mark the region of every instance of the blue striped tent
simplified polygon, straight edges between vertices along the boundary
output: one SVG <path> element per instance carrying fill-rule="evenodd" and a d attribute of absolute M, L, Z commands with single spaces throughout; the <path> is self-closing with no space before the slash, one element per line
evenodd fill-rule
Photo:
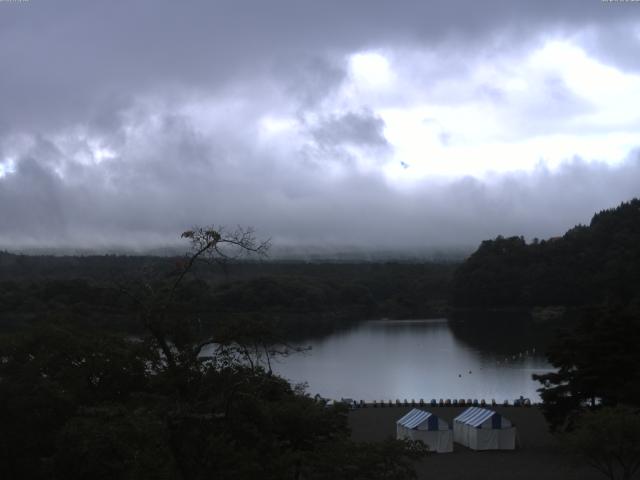
<path fill-rule="evenodd" d="M 454 419 L 454 441 L 475 450 L 490 450 L 515 449 L 515 443 L 516 431 L 515 427 L 510 420 L 495 411 L 478 407 L 469 407 Z"/>
<path fill-rule="evenodd" d="M 396 431 L 398 439 L 403 439 L 420 440 L 432 451 L 440 453 L 451 452 L 453 449 L 453 437 L 452 432 L 448 423 L 430 412 L 425 411 L 418 409 L 413 409 L 396 421 Z"/>

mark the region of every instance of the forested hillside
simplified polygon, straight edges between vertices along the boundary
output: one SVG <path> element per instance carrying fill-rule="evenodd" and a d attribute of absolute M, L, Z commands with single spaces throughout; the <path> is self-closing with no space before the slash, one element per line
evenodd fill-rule
<path fill-rule="evenodd" d="M 640 290 L 640 199 L 634 199 L 615 208 L 596 213 L 588 226 L 579 225 L 568 231 L 561 237 L 527 243 L 523 237 L 498 238 L 485 241 L 455 272 L 452 285 L 453 304 L 458 307 L 526 307 L 556 305 L 575 306 L 598 304 L 606 301 L 626 303 L 639 294 Z"/>
<path fill-rule="evenodd" d="M 442 315 L 448 307 L 451 275 L 456 265 L 443 263 L 314 263 L 265 261 L 261 262 L 233 262 L 220 266 L 202 262 L 195 264 L 192 277 L 182 283 L 170 308 L 170 315 L 196 317 L 205 325 L 225 319 L 259 317 L 278 324 L 283 333 L 290 335 L 323 333 L 366 318 L 411 318 Z M 108 256 L 68 257 L 14 255 L 0 252 L 0 327 L 14 327 L 28 323 L 33 319 L 59 314 L 72 315 L 91 325 L 127 329 L 139 324 L 135 318 L 135 302 L 129 293 L 140 289 L 143 284 L 152 288 L 174 278 L 185 258 Z"/>

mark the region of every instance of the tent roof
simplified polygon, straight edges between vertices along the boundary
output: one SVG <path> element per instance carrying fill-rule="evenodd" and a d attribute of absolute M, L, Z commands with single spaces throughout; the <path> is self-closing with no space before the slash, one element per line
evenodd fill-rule
<path fill-rule="evenodd" d="M 474 427 L 477 427 L 481 425 L 488 419 L 492 417 L 498 413 L 492 410 L 476 407 L 470 407 L 464 411 L 458 416 L 453 420 L 455 421 L 467 424 Z"/>
<path fill-rule="evenodd" d="M 433 415 L 432 413 L 425 411 L 417 409 L 412 409 L 411 411 L 397 421 L 396 423 L 407 428 L 411 429 L 417 427 Z"/>

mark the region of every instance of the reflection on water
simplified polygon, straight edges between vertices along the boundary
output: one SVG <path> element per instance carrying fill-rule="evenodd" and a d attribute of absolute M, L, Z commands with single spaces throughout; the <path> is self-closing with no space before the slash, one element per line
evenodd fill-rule
<path fill-rule="evenodd" d="M 456 398 L 511 400 L 522 395 L 537 401 L 539 397 L 536 391 L 539 385 L 531 379 L 531 374 L 546 372 L 551 368 L 542 354 L 543 348 L 536 336 L 527 336 L 518 331 L 522 326 L 513 325 L 511 332 L 508 326 L 483 322 L 472 327 L 456 325 L 453 329 L 445 319 L 436 320 L 386 321 L 382 320 L 365 322 L 351 330 L 339 332 L 319 340 L 307 342 L 312 348 L 310 352 L 279 359 L 273 369 L 294 383 L 308 382 L 310 393 L 338 399 L 343 397 L 366 400 Z M 476 331 L 478 341 L 462 341 L 453 333 L 457 330 L 463 332 L 463 337 Z M 501 348 L 486 348 L 492 343 L 498 343 Z M 483 334 L 490 340 L 489 344 L 483 341 Z"/>

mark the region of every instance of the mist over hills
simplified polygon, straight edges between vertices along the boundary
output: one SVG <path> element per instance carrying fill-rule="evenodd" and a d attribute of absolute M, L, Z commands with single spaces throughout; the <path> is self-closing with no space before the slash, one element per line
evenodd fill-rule
<path fill-rule="evenodd" d="M 464 247 L 446 247 L 384 248 L 349 246 L 315 246 L 309 245 L 283 246 L 275 244 L 270 247 L 267 257 L 257 258 L 247 256 L 237 260 L 247 262 L 344 262 L 348 263 L 357 262 L 384 262 L 388 261 L 407 262 L 460 262 L 474 251 L 475 246 L 471 245 Z M 184 255 L 186 251 L 185 245 L 177 245 L 149 248 L 108 247 L 104 248 L 47 248 L 43 247 L 21 248 L 7 248 L 1 251 L 13 255 L 66 257 L 117 256 L 146 257 L 176 257 Z"/>

